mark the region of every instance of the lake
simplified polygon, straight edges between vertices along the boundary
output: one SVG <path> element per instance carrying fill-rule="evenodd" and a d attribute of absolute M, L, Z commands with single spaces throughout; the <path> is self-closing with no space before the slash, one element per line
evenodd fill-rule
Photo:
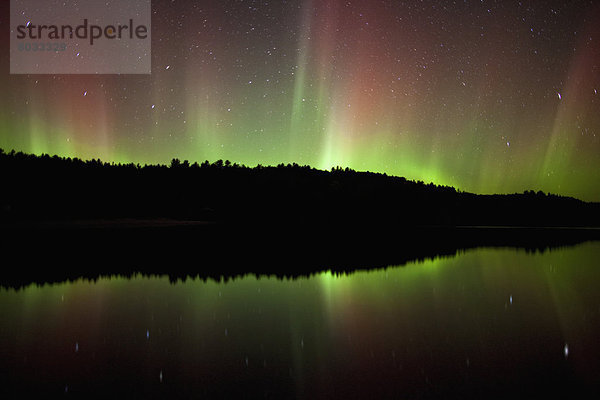
<path fill-rule="evenodd" d="M 406 265 L 340 275 L 324 272 L 297 279 L 248 276 L 220 281 L 197 279 L 171 281 L 168 276 L 102 277 L 98 279 L 0 289 L 0 393 L 2 398 L 39 394 L 109 398 L 189 397 L 302 398 L 451 398 L 566 397 L 600 395 L 600 241 L 538 253 L 512 248 L 480 248 Z"/>

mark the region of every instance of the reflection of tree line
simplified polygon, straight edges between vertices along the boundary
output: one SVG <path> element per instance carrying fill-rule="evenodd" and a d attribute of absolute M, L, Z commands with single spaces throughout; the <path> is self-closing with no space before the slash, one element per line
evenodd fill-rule
<path fill-rule="evenodd" d="M 530 191 L 512 195 L 477 195 L 457 191 L 453 188 L 411 181 L 403 178 L 339 168 L 323 171 L 295 164 L 251 168 L 226 161 L 195 163 L 173 159 L 170 166 L 102 163 L 98 160 L 84 161 L 77 159 L 29 155 L 14 152 L 6 153 L 0 150 L 0 168 L 3 178 L 3 189 L 0 195 L 1 216 L 2 220 L 51 220 L 137 218 L 165 218 L 224 221 L 247 221 L 284 226 L 299 224 L 361 224 L 377 226 L 385 224 L 396 226 L 445 225 L 600 226 L 600 204 L 582 202 L 576 199 Z"/>
<path fill-rule="evenodd" d="M 60 282 L 82 278 L 89 279 L 112 275 L 129 276 L 139 273 L 146 275 L 167 275 L 173 281 L 196 277 L 203 279 L 226 280 L 250 274 L 292 278 L 302 277 L 329 270 L 335 273 L 346 273 L 404 265 L 416 261 L 453 256 L 465 250 L 480 247 L 518 248 L 530 252 L 542 252 L 575 245 L 588 240 L 600 240 L 600 230 L 527 228 L 515 229 L 431 227 L 392 230 L 362 229 L 357 231 L 341 228 L 305 230 L 264 229 L 227 224 L 212 224 L 141 228 L 107 226 L 91 229 L 79 226 L 57 228 L 44 226 L 30 227 L 17 226 L 12 228 L 7 236 L 0 225 L 0 233 L 3 237 L 3 265 L 7 265 L 0 276 L 0 287 L 21 287 L 33 283 Z"/>

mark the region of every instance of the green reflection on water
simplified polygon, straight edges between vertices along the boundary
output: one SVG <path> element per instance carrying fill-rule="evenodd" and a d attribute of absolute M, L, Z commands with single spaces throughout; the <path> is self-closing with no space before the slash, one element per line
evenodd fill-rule
<path fill-rule="evenodd" d="M 476 382 L 480 387 L 496 386 L 501 376 L 505 384 L 520 386 L 529 375 L 553 378 L 553 373 L 567 374 L 573 383 L 597 385 L 600 353 L 596 338 L 600 332 L 599 258 L 600 243 L 596 242 L 544 253 L 533 253 L 512 249 L 478 249 L 450 257 L 418 262 L 401 267 L 337 276 L 327 272 L 296 280 L 282 280 L 249 276 L 224 282 L 194 279 L 173 283 L 166 277 L 101 278 L 97 280 L 0 290 L 0 350 L 5 357 L 1 367 L 12 370 L 11 380 L 24 384 L 37 382 L 25 373 L 30 367 L 44 372 L 48 385 L 86 388 L 90 381 L 113 382 L 116 376 L 143 392 L 156 390 L 156 386 L 176 382 L 202 392 L 234 390 L 231 385 L 302 396 L 356 394 L 366 388 L 382 395 L 397 394 L 452 393 Z"/>

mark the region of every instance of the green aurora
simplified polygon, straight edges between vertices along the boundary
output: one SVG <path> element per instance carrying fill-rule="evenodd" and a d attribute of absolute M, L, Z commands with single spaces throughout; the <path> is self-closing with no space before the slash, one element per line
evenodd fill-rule
<path fill-rule="evenodd" d="M 326 169 L 336 166 L 379 172 L 446 185 L 477 193 L 512 193 L 532 189 L 600 202 L 600 28 L 597 22 L 600 8 L 591 1 L 553 2 L 520 2 L 447 4 L 439 1 L 411 2 L 374 1 L 302 0 L 284 3 L 238 2 L 153 1 L 152 75 L 9 75 L 7 67 L 0 78 L 0 148 L 124 163 L 169 163 L 172 158 L 196 161 L 226 159 L 249 166 L 294 163 Z M 8 65 L 8 40 L 3 41 L 4 66 Z M 8 18 L 8 4 L 3 4 L 2 18 Z"/>

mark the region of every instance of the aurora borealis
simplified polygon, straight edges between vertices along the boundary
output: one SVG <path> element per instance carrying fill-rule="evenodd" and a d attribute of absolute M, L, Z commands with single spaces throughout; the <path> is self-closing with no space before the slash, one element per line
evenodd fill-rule
<path fill-rule="evenodd" d="M 251 166 L 294 162 L 324 169 L 339 166 L 398 175 L 479 193 L 509 193 L 532 189 L 600 202 L 600 24 L 600 4 L 593 1 L 413 1 L 369 0 L 216 1 L 154 0 L 152 4 L 152 75 L 8 75 L 8 1 L 0 5 L 3 31 L 0 112 L 0 148 L 126 163 L 167 163 L 174 157 L 194 161 L 225 159 Z"/>

